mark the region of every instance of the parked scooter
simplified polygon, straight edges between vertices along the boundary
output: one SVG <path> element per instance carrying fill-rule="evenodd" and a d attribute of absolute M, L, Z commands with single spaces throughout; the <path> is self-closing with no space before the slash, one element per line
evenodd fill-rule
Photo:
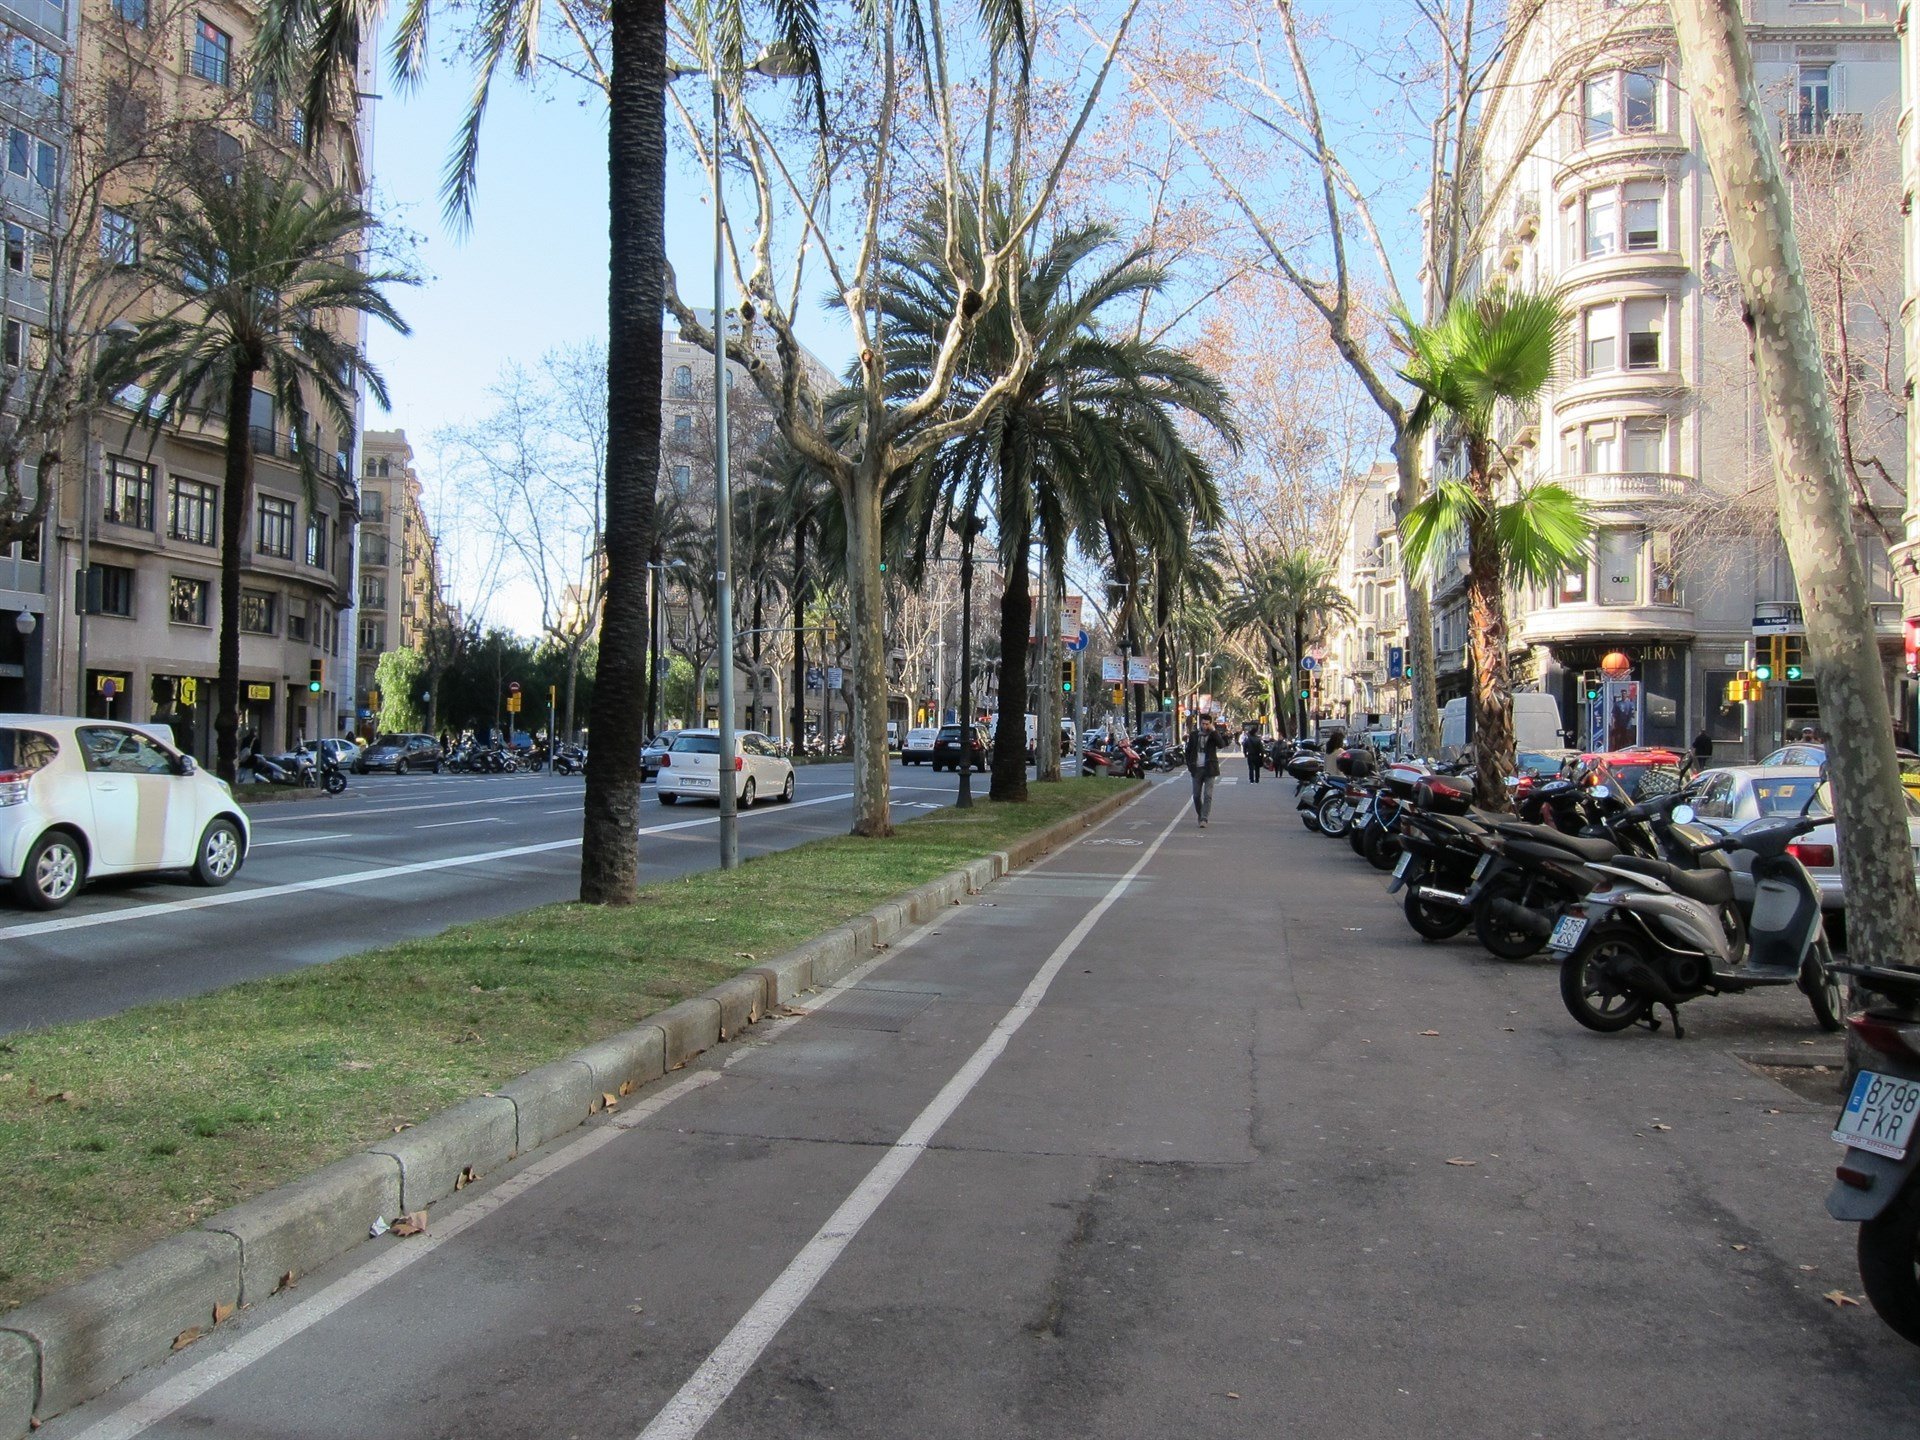
<path fill-rule="evenodd" d="M 551 764 L 552 773 L 564 776 L 584 773 L 587 753 L 584 747 L 566 744 L 562 744 L 555 747 L 552 753 Z"/>
<path fill-rule="evenodd" d="M 1860 1070 L 1831 1137 L 1848 1148 L 1825 1203 L 1836 1220 L 1860 1224 L 1856 1255 L 1863 1287 L 1877 1314 L 1904 1339 L 1920 1346 L 1920 1148 L 1914 1133 L 1920 1126 L 1920 972 L 1863 966 L 1836 966 L 1837 971 L 1853 977 L 1858 987 L 1884 997 L 1846 1023 L 1871 1054 L 1868 1067 Z"/>
<path fill-rule="evenodd" d="M 323 763 L 320 775 L 316 777 L 312 761 L 303 754 L 284 755 L 277 760 L 261 755 L 256 751 L 242 757 L 240 765 L 253 773 L 256 782 L 292 788 L 314 788 L 317 782 L 331 795 L 343 793 L 347 787 L 346 773 L 329 756 Z"/>
<path fill-rule="evenodd" d="M 1684 1035 L 1676 1007 L 1700 996 L 1791 984 L 1799 985 L 1822 1029 L 1838 1030 L 1845 1008 L 1822 923 L 1818 887 L 1788 845 L 1826 820 L 1806 815 L 1752 826 L 1709 843 L 1702 851 L 1742 851 L 1752 855 L 1755 896 L 1751 919 L 1743 918 L 1734 901 L 1732 869 L 1725 866 L 1688 870 L 1664 861 L 1625 856 L 1589 863 L 1602 879 L 1587 897 L 1564 908 L 1548 943 L 1561 960 L 1561 993 L 1567 1009 L 1580 1024 L 1600 1032 L 1618 1032 L 1640 1022 L 1657 1029 L 1654 1005 L 1666 1007 L 1677 1039 Z M 1692 807 L 1680 802 L 1670 813 L 1680 825 L 1693 819 Z"/>

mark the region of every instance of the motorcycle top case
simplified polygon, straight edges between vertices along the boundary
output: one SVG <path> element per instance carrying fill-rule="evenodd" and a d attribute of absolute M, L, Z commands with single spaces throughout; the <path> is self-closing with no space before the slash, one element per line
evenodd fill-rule
<path fill-rule="evenodd" d="M 1392 765 L 1385 770 L 1382 777 L 1383 786 L 1388 793 L 1397 799 L 1412 801 L 1421 782 L 1429 777 L 1427 772 L 1416 767 L 1401 765 Z"/>

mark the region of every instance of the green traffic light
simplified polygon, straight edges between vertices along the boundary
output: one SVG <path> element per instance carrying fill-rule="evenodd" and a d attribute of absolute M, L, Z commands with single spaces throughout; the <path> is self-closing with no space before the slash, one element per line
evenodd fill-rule
<path fill-rule="evenodd" d="M 1773 680 L 1773 671 L 1770 665 L 1763 663 L 1754 665 L 1753 674 L 1755 679 L 1764 682 Z"/>
<path fill-rule="evenodd" d="M 1785 670 L 1785 677 L 1790 682 L 1798 682 L 1802 680 L 1804 672 L 1801 666 L 1789 664 Z"/>

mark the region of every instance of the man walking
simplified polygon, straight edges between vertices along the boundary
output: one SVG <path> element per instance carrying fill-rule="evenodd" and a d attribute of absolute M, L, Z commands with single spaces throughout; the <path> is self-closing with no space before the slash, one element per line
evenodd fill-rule
<path fill-rule="evenodd" d="M 1203 722 L 1190 729 L 1184 752 L 1185 764 L 1192 782 L 1194 807 L 1200 829 L 1207 826 L 1215 788 L 1220 774 L 1219 755 L 1223 746 L 1221 737 L 1214 727 Z"/>
<path fill-rule="evenodd" d="M 1266 744 L 1257 723 L 1249 723 L 1242 739 L 1242 748 L 1243 754 L 1249 765 L 1250 783 L 1259 783 L 1265 763 Z"/>

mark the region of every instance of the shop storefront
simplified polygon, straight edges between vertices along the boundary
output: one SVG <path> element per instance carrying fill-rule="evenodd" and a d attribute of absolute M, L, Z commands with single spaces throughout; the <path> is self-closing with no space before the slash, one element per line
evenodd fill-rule
<path fill-rule="evenodd" d="M 1634 744 L 1684 748 L 1688 743 L 1689 685 L 1693 646 L 1680 642 L 1601 641 L 1553 643 L 1539 648 L 1547 653 L 1540 668 L 1541 689 L 1557 697 L 1563 721 L 1574 734 L 1573 745 L 1583 749 L 1612 749 Z M 1617 660 L 1608 665 L 1609 656 L 1624 656 L 1625 666 Z"/>

